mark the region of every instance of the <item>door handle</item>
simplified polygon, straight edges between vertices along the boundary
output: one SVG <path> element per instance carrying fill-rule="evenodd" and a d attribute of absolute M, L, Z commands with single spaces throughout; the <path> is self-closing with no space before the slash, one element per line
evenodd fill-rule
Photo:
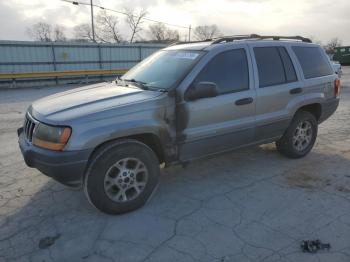
<path fill-rule="evenodd" d="M 249 97 L 250 98 L 246 98 L 240 99 L 236 101 L 235 102 L 235 103 L 237 106 L 249 104 L 253 102 L 253 98 Z"/>
<path fill-rule="evenodd" d="M 301 88 L 296 88 L 292 89 L 288 92 L 291 94 L 297 94 L 302 92 L 304 90 Z"/>

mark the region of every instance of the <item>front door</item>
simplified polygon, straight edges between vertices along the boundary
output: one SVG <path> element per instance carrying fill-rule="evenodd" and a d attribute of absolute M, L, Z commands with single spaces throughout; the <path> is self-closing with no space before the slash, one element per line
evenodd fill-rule
<path fill-rule="evenodd" d="M 200 82 L 211 82 L 217 85 L 219 94 L 214 97 L 200 99 L 193 101 L 183 101 L 182 108 L 179 118 L 186 119 L 186 124 L 179 132 L 179 136 L 180 140 L 179 149 L 180 160 L 184 161 L 213 154 L 226 151 L 252 142 L 254 137 L 254 129 L 256 94 L 253 86 L 251 73 L 252 69 L 248 59 L 248 51 L 246 46 L 240 45 L 239 47 L 221 52 L 213 55 L 203 67 L 192 83 L 194 85 Z"/>

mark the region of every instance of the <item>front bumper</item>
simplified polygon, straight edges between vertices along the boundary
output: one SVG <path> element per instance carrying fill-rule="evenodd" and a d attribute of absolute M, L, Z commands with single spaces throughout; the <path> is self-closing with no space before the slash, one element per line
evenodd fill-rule
<path fill-rule="evenodd" d="M 88 160 L 92 150 L 68 151 L 53 151 L 40 148 L 33 145 L 29 142 L 26 139 L 22 128 L 18 129 L 19 145 L 26 164 L 30 167 L 36 168 L 44 174 L 67 186 L 76 187 L 80 187 L 82 184 L 84 173 L 88 163 Z"/>

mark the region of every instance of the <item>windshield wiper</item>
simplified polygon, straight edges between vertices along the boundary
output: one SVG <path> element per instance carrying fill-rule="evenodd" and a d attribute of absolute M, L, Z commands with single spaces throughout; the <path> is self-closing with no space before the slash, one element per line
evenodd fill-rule
<path fill-rule="evenodd" d="M 124 84 L 123 86 L 128 86 L 125 82 L 129 82 L 137 85 L 135 86 L 144 90 L 150 90 L 155 91 L 166 92 L 167 90 L 168 89 L 152 86 L 145 82 L 133 79 L 118 79 L 117 82 L 117 84 L 120 84 L 120 82 L 124 82 Z"/>
<path fill-rule="evenodd" d="M 147 90 L 150 88 L 147 85 L 147 83 L 133 79 L 120 79 L 125 82 L 130 82 L 136 84 L 136 86 L 142 89 Z"/>

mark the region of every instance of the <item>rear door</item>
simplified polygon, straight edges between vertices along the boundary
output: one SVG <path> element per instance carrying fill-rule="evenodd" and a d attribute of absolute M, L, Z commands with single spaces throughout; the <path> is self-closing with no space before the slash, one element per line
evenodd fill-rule
<path fill-rule="evenodd" d="M 278 43 L 266 46 L 265 42 L 258 42 L 250 44 L 255 77 L 255 87 L 257 91 L 256 116 L 256 130 L 255 139 L 258 143 L 260 141 L 273 140 L 282 135 L 286 128 L 288 127 L 291 116 L 287 107 L 290 100 L 302 95 L 303 91 L 302 84 L 300 80 L 300 72 L 297 71 L 290 54 L 291 50 L 289 46 Z"/>
<path fill-rule="evenodd" d="M 184 99 L 179 107 L 181 108 L 178 118 L 183 120 L 184 126 L 178 132 L 180 140 L 179 151 L 180 149 L 180 159 L 183 161 L 229 150 L 242 145 L 252 143 L 254 136 L 254 127 L 256 94 L 253 88 L 252 73 L 252 68 L 249 62 L 247 46 L 237 44 L 234 49 L 225 50 L 218 53 L 213 52 L 209 54 L 206 61 L 197 69 L 198 73 L 194 73 L 193 79 L 189 81 L 187 88 L 200 82 L 213 82 L 218 85 L 219 95 L 215 97 L 204 98 L 193 101 L 187 101 Z"/>

